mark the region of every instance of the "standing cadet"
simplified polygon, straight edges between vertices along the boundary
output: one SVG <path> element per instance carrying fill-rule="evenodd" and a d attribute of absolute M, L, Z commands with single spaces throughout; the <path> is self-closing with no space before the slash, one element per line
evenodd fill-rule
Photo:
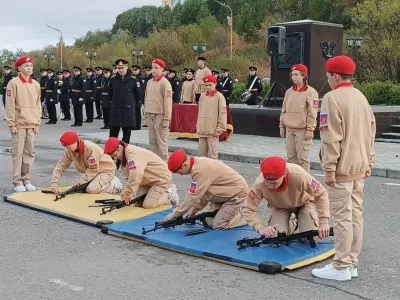
<path fill-rule="evenodd" d="M 145 78 L 140 75 L 141 69 L 141 67 L 137 65 L 133 65 L 132 68 L 133 70 L 132 75 L 133 73 L 133 78 L 138 82 L 139 82 L 141 88 L 142 98 L 144 97 L 145 93 L 145 87 L 146 81 L 145 83 Z M 142 115 L 141 110 L 143 99 L 139 99 L 141 100 L 137 102 L 137 104 L 135 108 L 135 126 L 131 129 L 135 130 L 139 130 L 141 129 Z"/>
<path fill-rule="evenodd" d="M 320 238 L 324 238 L 329 236 L 329 203 L 327 191 L 321 184 L 299 166 L 291 163 L 286 164 L 285 160 L 281 157 L 276 156 L 272 156 L 263 160 L 260 166 L 261 174 L 258 176 L 250 190 L 246 201 L 243 207 L 242 212 L 243 217 L 247 220 L 248 225 L 252 227 L 256 232 L 269 238 L 277 236 L 277 232 L 284 232 L 289 235 L 293 234 L 297 229 L 301 232 L 312 230 L 319 230 Z M 259 206 L 264 199 L 268 202 L 269 211 L 268 226 L 264 226 L 257 216 Z M 292 213 L 296 214 L 296 221 L 290 220 Z M 318 212 L 318 217 L 315 209 L 317 208 Z"/>
<path fill-rule="evenodd" d="M 173 173 L 178 173 L 182 175 L 191 175 L 192 181 L 190 189 L 181 205 L 174 209 L 172 213 L 166 216 L 164 220 L 168 220 L 185 215 L 187 212 L 187 217 L 193 216 L 199 211 L 206 207 L 209 202 L 211 203 L 208 210 L 211 212 L 220 209 L 214 218 L 207 218 L 206 221 L 210 228 L 214 229 L 223 230 L 245 225 L 246 221 L 242 216 L 240 211 L 247 196 L 248 188 L 246 180 L 237 172 L 222 162 L 203 157 L 188 157 L 183 150 L 177 150 L 171 154 L 168 163 L 169 170 Z"/>
<path fill-rule="evenodd" d="M 226 105 L 229 106 L 233 90 L 233 83 L 232 79 L 229 75 L 229 69 L 221 69 L 222 73 L 223 71 L 223 75 L 221 78 L 222 93 L 224 96 L 226 101 Z"/>
<path fill-rule="evenodd" d="M 96 111 L 97 115 L 95 119 L 102 119 L 103 113 L 102 115 L 102 111 L 100 97 L 102 91 L 101 88 L 101 84 L 103 77 L 103 68 L 101 67 L 95 67 L 96 73 L 95 82 L 96 80 L 96 90 L 95 103 Z"/>
<path fill-rule="evenodd" d="M 86 91 L 87 84 L 86 79 L 82 74 L 82 69 L 78 66 L 73 66 L 74 73 L 74 77 L 71 83 L 71 92 L 70 94 L 71 98 L 71 102 L 73 106 L 74 112 L 74 123 L 70 126 L 77 127 L 81 127 L 83 122 L 83 104 L 85 103 Z"/>
<path fill-rule="evenodd" d="M 207 92 L 202 94 L 200 98 L 198 116 L 196 128 L 197 128 L 197 133 L 199 137 L 198 156 L 203 156 L 214 159 L 218 159 L 219 137 L 226 130 L 227 120 L 227 111 L 225 98 L 221 93 L 216 90 L 217 78 L 215 75 L 208 75 L 202 79 L 206 86 Z"/>
<path fill-rule="evenodd" d="M 172 176 L 168 168 L 167 163 L 154 153 L 146 149 L 127 144 L 114 137 L 110 137 L 105 143 L 103 152 L 122 162 L 122 170 L 125 176 L 125 183 L 121 194 L 121 198 L 128 206 L 133 196 L 138 197 L 142 195 L 147 194 L 143 202 L 142 207 L 146 209 L 154 208 L 163 205 L 170 204 L 175 207 L 179 201 L 179 196 L 177 192 L 176 184 L 171 184 Z"/>
<path fill-rule="evenodd" d="M 77 181 L 76 185 L 81 185 L 90 182 L 86 189 L 86 193 L 93 194 L 106 193 L 119 194 L 123 185 L 115 175 L 116 167 L 111 157 L 105 154 L 104 153 L 103 149 L 93 142 L 81 140 L 76 132 L 68 131 L 61 135 L 60 142 L 65 149 L 64 154 L 58 162 L 53 171 L 51 187 L 53 193 L 58 194 L 60 190 L 58 190 L 60 181 L 65 172 L 70 167 L 71 163 L 74 163 L 75 168 L 79 173 L 83 173 L 83 176 Z"/>
<path fill-rule="evenodd" d="M 286 149 L 288 162 L 300 165 L 305 171 L 310 172 L 310 152 L 315 128 L 317 124 L 316 120 L 319 104 L 318 94 L 316 90 L 307 84 L 308 72 L 308 68 L 302 64 L 296 64 L 291 67 L 291 78 L 294 84 L 291 88 L 286 91 L 282 106 L 282 110 L 280 118 L 280 136 L 286 139 Z"/>
<path fill-rule="evenodd" d="M 105 68 L 102 70 L 104 71 L 104 75 L 101 82 L 101 88 L 102 92 L 100 98 L 101 104 L 103 111 L 103 118 L 104 126 L 100 128 L 102 129 L 110 129 L 109 125 L 110 115 L 110 108 L 111 102 L 109 97 L 109 93 L 110 85 L 109 87 L 111 73 L 111 69 Z"/>
<path fill-rule="evenodd" d="M 139 104 L 142 98 L 140 83 L 131 76 L 131 71 L 129 70 L 128 61 L 119 58 L 115 63 L 117 67 L 118 74 L 110 79 L 109 98 L 111 99 L 110 120 L 109 122 L 110 130 L 109 136 L 118 138 L 120 130 L 122 129 L 123 135 L 122 140 L 127 143 L 129 143 L 132 129 L 135 125 L 135 109 Z"/>
<path fill-rule="evenodd" d="M 46 85 L 48 78 L 46 69 L 40 69 L 41 74 L 40 81 L 41 95 L 42 113 L 42 117 L 40 118 L 44 119 L 48 117 L 47 109 L 45 109 L 46 106 L 44 102 L 45 101 L 45 97 L 46 91 L 45 93 L 46 87 Z"/>
<path fill-rule="evenodd" d="M 246 87 L 246 89 L 250 89 L 252 96 L 245 102 L 249 105 L 257 105 L 259 97 L 263 89 L 263 86 L 260 79 L 258 77 L 257 72 L 256 74 L 257 68 L 253 66 L 249 66 L 249 72 L 248 81 Z"/>
<path fill-rule="evenodd" d="M 170 83 L 163 75 L 163 70 L 165 69 L 166 65 L 164 61 L 160 59 L 154 59 L 152 63 L 152 71 L 153 79 L 149 81 L 147 85 L 145 105 L 145 117 L 147 121 L 148 127 L 149 142 L 150 150 L 159 156 L 166 162 L 168 159 L 168 151 L 167 136 L 168 136 L 172 113 L 172 88 Z"/>
<path fill-rule="evenodd" d="M 196 89 L 196 101 L 198 104 L 200 97 L 200 95 L 205 92 L 206 92 L 206 89 L 203 80 L 202 82 L 202 78 L 212 74 L 211 70 L 207 67 L 205 66 L 206 58 L 204 57 L 198 57 L 197 63 L 198 62 L 199 69 L 197 69 L 195 73 Z"/>
<path fill-rule="evenodd" d="M 14 78 L 14 76 L 11 71 L 12 69 L 10 66 L 6 65 L 4 67 L 4 73 L 5 73 L 2 86 L 2 98 L 4 107 L 6 106 L 5 103 L 6 98 L 6 94 L 7 86 L 10 80 Z"/>
<path fill-rule="evenodd" d="M 58 92 L 57 94 L 58 86 L 58 80 L 56 76 L 54 74 L 54 70 L 52 69 L 47 69 L 47 71 L 48 79 L 46 83 L 45 96 L 45 102 L 47 109 L 47 110 L 49 117 L 49 121 L 44 124 L 56 124 L 57 122 L 57 114 L 56 105 L 58 102 Z"/>
<path fill-rule="evenodd" d="M 62 85 L 59 89 L 59 97 L 60 107 L 64 116 L 65 117 L 60 120 L 66 121 L 70 121 L 71 119 L 70 106 L 70 88 L 71 84 L 70 71 L 64 68 L 63 73 L 63 80 Z"/>
<path fill-rule="evenodd" d="M 180 101 L 181 89 L 181 85 L 179 80 L 177 76 L 176 75 L 176 71 L 173 70 L 169 70 L 168 77 L 168 79 L 171 85 L 172 89 L 172 93 L 173 93 L 172 97 L 173 103 L 179 103 Z"/>
<path fill-rule="evenodd" d="M 358 89 L 354 88 L 351 82 L 356 66 L 352 59 L 346 56 L 337 56 L 327 60 L 326 67 L 328 82 L 332 90 L 325 95 L 322 101 L 320 119 L 321 150 L 320 151 L 321 165 L 325 175 L 325 182 L 328 186 L 328 190 L 332 217 L 334 222 L 334 238 L 336 254 L 333 259 L 333 263 L 327 265 L 323 268 L 313 270 L 312 274 L 318 278 L 337 280 L 349 280 L 353 277 L 358 277 L 358 271 L 357 267 L 361 250 L 363 237 L 363 221 L 364 178 L 371 176 L 371 169 L 375 164 L 375 158 L 374 143 L 376 131 L 375 118 L 367 99 Z"/>
<path fill-rule="evenodd" d="M 39 83 L 31 78 L 33 71 L 33 58 L 29 56 L 21 56 L 15 63 L 15 68 L 20 72 L 18 76 L 8 82 L 6 94 L 6 117 L 9 128 L 11 132 L 12 140 L 13 176 L 14 191 L 19 192 L 37 190 L 31 183 L 30 175 L 34 159 L 34 135 L 38 134 L 41 120 L 41 101 L 40 99 L 41 91 Z"/>
<path fill-rule="evenodd" d="M 87 85 L 85 103 L 86 118 L 88 118 L 84 121 L 88 123 L 93 123 L 94 115 L 94 111 L 93 103 L 94 105 L 97 89 L 97 83 L 95 78 L 93 75 L 94 71 L 91 67 L 86 69 L 88 75 L 86 79 L 87 81 Z"/>
<path fill-rule="evenodd" d="M 187 79 L 183 81 L 180 101 L 183 103 L 195 103 L 196 101 L 195 97 L 196 87 L 196 83 L 194 79 L 194 75 L 195 71 L 192 69 L 187 69 L 185 74 Z"/>

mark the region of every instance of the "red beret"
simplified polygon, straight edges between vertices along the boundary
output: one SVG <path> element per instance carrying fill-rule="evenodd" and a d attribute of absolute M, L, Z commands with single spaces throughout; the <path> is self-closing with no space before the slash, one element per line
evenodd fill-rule
<path fill-rule="evenodd" d="M 72 131 L 67 131 L 60 137 L 60 141 L 63 146 L 65 147 L 73 144 L 78 141 L 79 141 L 79 137 L 77 133 Z"/>
<path fill-rule="evenodd" d="M 33 59 L 31 56 L 23 56 L 19 58 L 15 63 L 15 67 L 18 67 L 22 65 L 23 64 L 28 62 L 33 63 L 34 60 Z"/>
<path fill-rule="evenodd" d="M 181 149 L 174 151 L 170 156 L 168 162 L 168 166 L 169 170 L 173 173 L 176 173 L 183 163 L 185 161 L 186 155 L 185 151 Z"/>
<path fill-rule="evenodd" d="M 291 72 L 295 70 L 297 70 L 305 73 L 308 74 L 308 69 L 305 65 L 301 64 L 296 64 L 291 67 Z"/>
<path fill-rule="evenodd" d="M 276 180 L 283 176 L 286 170 L 286 162 L 282 157 L 276 156 L 272 156 L 263 160 L 261 164 L 260 169 L 265 179 L 270 180 Z"/>
<path fill-rule="evenodd" d="M 110 155 L 115 152 L 120 142 L 118 138 L 112 137 L 110 137 L 105 143 L 104 149 L 104 153 Z"/>
<path fill-rule="evenodd" d="M 157 58 L 155 59 L 151 62 L 157 64 L 163 68 L 164 68 L 166 67 L 166 63 L 162 60 Z"/>
<path fill-rule="evenodd" d="M 346 56 L 337 56 L 327 60 L 325 65 L 326 69 L 327 72 L 332 73 L 347 75 L 354 75 L 356 66 L 354 62 L 350 57 Z"/>
<path fill-rule="evenodd" d="M 202 78 L 202 80 L 204 83 L 209 82 L 216 83 L 217 81 L 217 77 L 214 75 L 210 75 L 212 74 L 208 75 Z"/>

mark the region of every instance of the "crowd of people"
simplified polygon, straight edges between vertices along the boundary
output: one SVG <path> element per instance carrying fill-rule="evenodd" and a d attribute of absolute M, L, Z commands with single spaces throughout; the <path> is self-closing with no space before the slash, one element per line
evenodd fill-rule
<path fill-rule="evenodd" d="M 149 134 L 150 151 L 129 144 L 130 132 L 135 123 L 135 112 L 141 92 L 140 81 L 129 74 L 127 61 L 120 59 L 115 62 L 117 74 L 109 79 L 107 90 L 110 101 L 110 136 L 103 149 L 97 145 L 80 139 L 76 132 L 66 131 L 59 140 L 65 148 L 65 152 L 54 169 L 51 185 L 53 192 L 57 194 L 60 178 L 73 161 L 78 172 L 84 173 L 76 184 L 89 183 L 86 193 L 117 193 L 128 205 L 134 196 L 146 195 L 141 207 L 149 209 L 169 203 L 176 208 L 164 220 L 169 220 L 182 216 L 192 216 L 209 205 L 210 212 L 219 209 L 215 217 L 206 220 L 210 228 L 224 230 L 247 224 L 264 237 L 273 237 L 283 231 L 289 234 L 316 229 L 319 233 L 318 241 L 329 236 L 329 219 L 333 220 L 336 253 L 333 262 L 322 268 L 312 270 L 313 275 L 320 278 L 344 281 L 358 276 L 358 264 L 363 238 L 363 216 L 364 178 L 371 176 L 371 169 L 375 163 L 374 143 L 376 128 L 374 115 L 366 97 L 350 83 L 356 67 L 352 59 L 346 56 L 337 56 L 328 60 L 325 65 L 327 80 L 332 90 L 323 97 L 320 112 L 319 128 L 321 139 L 320 158 L 327 188 L 310 174 L 309 153 L 316 128 L 319 99 L 317 91 L 308 84 L 308 68 L 301 64 L 292 66 L 289 72 L 294 85 L 285 93 L 279 126 L 282 137 L 286 138 L 287 162 L 280 156 L 267 157 L 260 165 L 260 174 L 250 188 L 242 175 L 219 160 L 216 144 L 217 138 L 226 128 L 226 97 L 217 89 L 221 82 L 203 66 L 198 76 L 202 80 L 190 94 L 189 102 L 198 102 L 199 110 L 197 129 L 199 136 L 199 156 L 189 156 L 182 150 L 177 150 L 169 156 L 167 138 L 174 92 L 171 83 L 163 76 L 167 65 L 162 59 L 153 59 L 151 70 L 152 77 L 147 81 L 144 100 L 144 112 Z M 14 189 L 21 192 L 35 190 L 31 183 L 30 172 L 33 160 L 33 136 L 39 132 L 41 112 L 41 86 L 32 78 L 33 58 L 26 56 L 18 59 L 14 65 L 21 72 L 8 83 L 6 90 L 6 107 L 7 123 L 12 135 L 14 178 Z M 183 201 L 179 201 L 175 186 L 172 182 L 172 173 L 191 176 L 192 182 Z M 257 218 L 257 211 L 263 199 L 268 202 L 269 216 L 267 225 Z M 86 79 L 81 79 L 81 86 L 74 86 L 70 93 L 76 93 L 75 104 L 83 101 L 83 89 Z M 120 167 L 125 176 L 124 185 L 114 178 L 115 173 Z M 123 132 L 122 140 L 117 137 L 121 127 Z M 79 68 L 73 68 L 78 75 Z"/>

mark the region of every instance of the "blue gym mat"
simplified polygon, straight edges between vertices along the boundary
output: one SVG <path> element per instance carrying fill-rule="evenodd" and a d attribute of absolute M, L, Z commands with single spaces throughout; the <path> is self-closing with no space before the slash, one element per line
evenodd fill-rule
<path fill-rule="evenodd" d="M 151 229 L 156 221 L 160 221 L 173 210 L 169 209 L 164 211 L 154 213 L 138 219 L 120 222 L 109 225 L 102 226 L 102 232 L 112 235 L 144 243 L 182 253 L 192 255 L 270 274 L 276 273 L 286 269 L 291 270 L 319 261 L 323 260 L 335 254 L 333 240 L 328 240 L 320 241 L 314 249 L 308 244 L 303 244 L 296 241 L 290 242 L 289 245 L 282 245 L 278 247 L 266 245 L 238 250 L 235 242 L 246 237 L 254 238 L 259 236 L 256 232 L 247 225 L 240 227 L 223 231 L 207 229 L 207 232 L 195 235 L 186 236 L 184 232 L 199 228 L 204 228 L 200 225 L 181 225 L 174 228 L 162 229 L 142 235 L 142 226 L 146 229 Z"/>

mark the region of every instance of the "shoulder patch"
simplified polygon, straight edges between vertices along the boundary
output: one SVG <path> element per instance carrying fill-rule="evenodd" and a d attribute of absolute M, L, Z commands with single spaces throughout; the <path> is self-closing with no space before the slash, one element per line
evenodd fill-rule
<path fill-rule="evenodd" d="M 222 112 L 226 113 L 227 111 L 227 107 L 228 106 L 224 105 L 222 111 Z"/>
<path fill-rule="evenodd" d="M 254 200 L 256 193 L 252 188 L 249 193 L 249 198 L 252 200 Z"/>
<path fill-rule="evenodd" d="M 318 191 L 320 187 L 320 185 L 312 176 L 309 184 L 312 190 L 316 192 L 318 192 Z"/>
<path fill-rule="evenodd" d="M 11 96 L 11 90 L 7 90 L 7 96 Z"/>
<path fill-rule="evenodd" d="M 318 109 L 319 107 L 319 99 L 313 99 L 313 107 L 314 109 Z"/>
<path fill-rule="evenodd" d="M 138 88 L 142 87 L 140 86 L 140 82 L 136 82 L 138 83 L 136 84 Z"/>
<path fill-rule="evenodd" d="M 136 169 L 136 164 L 135 166 L 134 160 L 128 160 L 127 164 L 128 166 L 128 170 L 132 170 Z"/>
<path fill-rule="evenodd" d="M 173 90 L 169 89 L 167 91 L 167 96 L 172 96 L 172 91 Z"/>
<path fill-rule="evenodd" d="M 189 192 L 192 194 L 195 194 L 196 192 L 197 187 L 197 183 L 196 181 L 192 181 L 191 184 Z"/>
<path fill-rule="evenodd" d="M 320 131 L 327 131 L 328 129 L 328 113 L 320 113 Z"/>

